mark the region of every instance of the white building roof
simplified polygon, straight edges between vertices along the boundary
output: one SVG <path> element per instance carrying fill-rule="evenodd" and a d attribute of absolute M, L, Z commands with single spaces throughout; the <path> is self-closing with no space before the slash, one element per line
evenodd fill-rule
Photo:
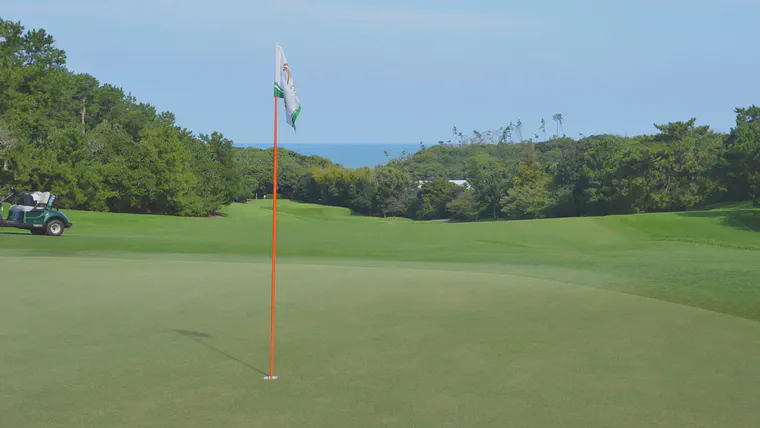
<path fill-rule="evenodd" d="M 469 182 L 466 180 L 448 180 L 448 182 L 455 184 L 459 186 L 463 186 L 469 188 L 470 186 Z M 418 183 L 418 188 L 421 188 L 423 184 L 427 183 L 430 181 L 428 180 L 419 180 Z"/>

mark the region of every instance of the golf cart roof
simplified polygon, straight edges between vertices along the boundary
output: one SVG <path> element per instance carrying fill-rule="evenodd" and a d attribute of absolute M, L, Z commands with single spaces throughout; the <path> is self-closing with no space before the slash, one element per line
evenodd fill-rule
<path fill-rule="evenodd" d="M 38 204 L 46 204 L 50 198 L 51 194 L 50 192 L 35 192 L 31 194 L 33 195 L 32 196 Z"/>

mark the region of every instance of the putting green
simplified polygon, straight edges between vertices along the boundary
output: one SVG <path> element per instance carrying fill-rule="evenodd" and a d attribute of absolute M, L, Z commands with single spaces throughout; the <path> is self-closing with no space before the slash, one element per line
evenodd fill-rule
<path fill-rule="evenodd" d="M 275 427 L 399 426 L 408 427 L 605 427 L 756 427 L 760 417 L 760 365 L 760 323 L 730 315 L 605 289 L 611 280 L 606 272 L 574 271 L 542 265 L 467 271 L 444 263 L 350 262 L 337 258 L 302 260 L 283 258 L 278 277 L 276 381 L 262 381 L 269 364 L 269 265 L 265 262 L 225 261 L 202 257 L 179 259 L 167 257 L 120 259 L 76 257 L 21 257 L 3 256 L 4 275 L 0 291 L 0 426 Z"/>

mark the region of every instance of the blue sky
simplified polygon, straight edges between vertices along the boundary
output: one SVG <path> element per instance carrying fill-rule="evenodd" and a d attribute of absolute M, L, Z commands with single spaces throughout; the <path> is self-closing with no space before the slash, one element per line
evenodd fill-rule
<path fill-rule="evenodd" d="M 86 0 L 0 0 L 0 16 L 34 28 L 46 28 L 67 52 L 70 68 L 124 88 L 140 99 L 176 114 L 179 124 L 197 132 L 221 131 L 238 144 L 272 142 L 274 43 L 279 42 L 287 55 L 303 109 L 296 134 L 281 121 L 281 141 L 292 143 L 430 143 L 451 138 L 452 125 L 466 131 L 494 129 L 521 118 L 526 136 L 535 133 L 543 117 L 553 130 L 552 114 L 563 113 L 567 135 L 606 133 L 630 134 L 654 131 L 653 124 L 692 118 L 726 132 L 734 123 L 734 107 L 760 103 L 760 87 L 757 83 L 760 0 L 535 0 L 518 2 L 506 0 L 439 1 L 253 0 Z"/>

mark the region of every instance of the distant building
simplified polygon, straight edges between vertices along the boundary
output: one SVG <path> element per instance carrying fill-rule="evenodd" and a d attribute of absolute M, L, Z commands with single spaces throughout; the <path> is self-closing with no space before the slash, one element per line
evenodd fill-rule
<path fill-rule="evenodd" d="M 461 186 L 466 188 L 470 188 L 471 186 L 467 180 L 448 180 L 448 182 L 455 184 L 458 186 Z M 418 183 L 418 188 L 420 188 L 425 184 L 429 182 L 429 180 L 419 180 Z"/>
<path fill-rule="evenodd" d="M 450 183 L 453 183 L 459 186 L 464 186 L 462 187 L 470 188 L 471 187 L 468 181 L 466 180 L 449 180 Z"/>

